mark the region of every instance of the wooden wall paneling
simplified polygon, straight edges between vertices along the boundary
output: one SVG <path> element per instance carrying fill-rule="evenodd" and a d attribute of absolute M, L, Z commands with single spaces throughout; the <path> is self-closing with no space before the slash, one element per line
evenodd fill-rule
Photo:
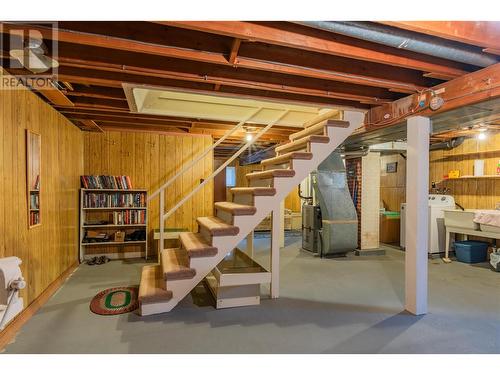
<path fill-rule="evenodd" d="M 177 136 L 135 132 L 117 132 L 111 131 L 102 133 L 85 133 L 85 174 L 95 174 L 130 175 L 134 187 L 146 189 L 150 192 L 154 191 L 180 170 L 184 164 L 188 162 L 205 148 L 213 144 L 210 136 Z M 196 216 L 208 216 L 212 213 L 213 197 L 212 185 L 208 184 L 204 188 L 168 219 L 166 225 L 172 227 L 185 227 L 191 230 L 196 230 Z M 199 183 L 201 177 L 210 175 L 212 171 L 212 155 L 208 154 L 201 163 L 199 163 L 176 180 L 166 191 L 166 210 L 170 209 L 186 194 L 193 190 Z M 154 254 L 153 230 L 159 226 L 159 207 L 158 200 L 154 199 L 149 206 L 149 216 L 148 221 L 149 229 L 148 238 L 152 254 Z M 141 247 L 129 246 L 114 246 L 112 247 L 89 247 L 89 251 L 98 253 L 104 250 L 112 252 L 139 251 Z"/>
<path fill-rule="evenodd" d="M 203 205 L 204 193 L 202 188 L 201 190 L 194 194 L 192 202 L 191 228 L 197 228 L 197 217 L 202 216 L 203 212 Z M 200 181 L 203 177 L 203 163 L 198 162 L 194 165 L 192 170 L 193 174 L 192 178 L 193 180 L 192 189 L 197 187 L 201 183 Z M 195 157 L 203 152 L 203 147 L 204 145 L 203 138 L 195 137 L 197 138 L 192 138 L 192 155 Z"/>
<path fill-rule="evenodd" d="M 432 151 L 430 157 L 430 182 L 435 181 L 442 181 L 440 187 L 448 187 L 457 202 L 466 208 L 480 208 L 489 209 L 494 208 L 497 202 L 500 202 L 499 184 L 498 180 L 480 179 L 462 179 L 454 180 L 452 179 L 443 181 L 443 176 L 453 169 L 458 169 L 461 176 L 474 174 L 473 164 L 475 159 L 483 159 L 485 162 L 485 175 L 496 175 L 496 166 L 500 157 L 500 133 L 489 133 L 487 139 L 481 141 L 474 138 L 469 138 L 464 141 L 462 145 L 452 150 L 441 151 L 443 150 Z"/>
<path fill-rule="evenodd" d="M 204 190 L 204 207 L 206 215 L 209 216 L 213 215 L 214 182 L 213 180 L 207 184 Z M 215 170 L 214 164 L 213 151 L 211 151 L 208 156 L 204 158 L 204 178 L 208 178 Z M 204 137 L 204 149 L 212 146 L 213 142 L 213 137 Z"/>
<path fill-rule="evenodd" d="M 395 154 L 396 155 L 385 155 L 380 157 L 380 199 L 384 204 L 387 211 L 400 211 L 401 203 L 405 203 L 406 185 L 406 160 L 399 155 Z M 386 170 L 387 163 L 397 162 L 397 173 L 387 173 Z"/>
<path fill-rule="evenodd" d="M 163 153 L 160 147 L 161 160 L 160 161 L 160 171 L 164 171 L 165 175 L 164 177 L 164 181 L 160 183 L 160 185 L 164 183 L 176 174 L 176 170 L 172 164 L 172 157 L 176 159 L 176 154 L 175 139 L 172 137 L 165 138 L 164 141 L 166 142 L 161 142 L 163 139 L 161 136 L 160 144 L 163 149 Z M 177 203 L 176 198 L 175 189 L 174 185 L 170 185 L 167 189 L 165 193 L 166 210 L 171 208 Z M 166 222 L 166 226 L 173 227 L 175 222 L 175 216 L 171 216 Z"/>
<path fill-rule="evenodd" d="M 83 134 L 79 129 L 30 91 L 21 88 L 17 90 L 0 90 L 0 174 L 0 193 L 3 198 L 0 202 L 0 227 L 2 231 L 0 238 L 0 257 L 17 256 L 24 262 L 21 267 L 28 287 L 21 292 L 26 306 L 32 302 L 55 280 L 77 261 L 78 225 L 77 200 L 79 184 L 79 175 L 83 173 Z M 41 134 L 41 207 L 43 214 L 42 225 L 28 230 L 26 158 L 26 129 Z"/>
<path fill-rule="evenodd" d="M 183 138 L 175 138 L 176 159 L 175 160 L 175 173 L 178 173 L 181 169 L 184 162 L 183 157 L 184 150 L 183 145 Z M 175 201 L 178 202 L 182 197 L 184 193 L 183 184 L 183 178 L 179 177 L 174 181 L 175 189 Z M 181 207 L 174 213 L 175 217 L 176 227 L 183 227 L 183 211 L 184 207 Z"/>
<path fill-rule="evenodd" d="M 232 201 L 232 195 L 229 189 L 226 189 L 226 169 L 224 169 L 214 177 L 213 188 L 214 202 L 227 201 Z M 218 169 L 224 162 L 226 160 L 218 158 L 213 160 L 214 170 Z"/>
<path fill-rule="evenodd" d="M 192 222 L 192 200 L 186 201 L 180 209 L 182 213 L 182 227 L 191 228 Z M 179 198 L 181 199 L 185 196 L 190 193 L 191 189 L 191 184 L 193 180 L 193 169 L 191 168 L 182 175 L 182 193 Z M 192 148 L 192 138 L 188 137 L 182 137 L 183 152 L 182 159 L 182 165 L 191 162 Z"/>
<path fill-rule="evenodd" d="M 144 168 L 148 171 L 148 178 L 146 181 L 150 184 L 143 186 L 137 186 L 149 189 L 154 192 L 163 183 L 167 181 L 162 181 L 158 171 L 159 171 L 160 141 L 161 136 L 157 134 L 149 134 L 148 136 L 151 147 L 145 149 L 148 155 L 145 160 L 145 162 L 149 161 L 149 164 L 144 164 Z M 155 199 L 154 201 L 150 202 L 148 211 L 149 217 L 148 219 L 149 231 L 148 237 L 150 246 L 157 246 L 153 238 L 153 233 L 154 229 L 159 228 L 159 199 Z M 157 254 L 157 250 L 149 252 L 152 254 Z M 142 159 L 138 157 L 137 159 Z"/>

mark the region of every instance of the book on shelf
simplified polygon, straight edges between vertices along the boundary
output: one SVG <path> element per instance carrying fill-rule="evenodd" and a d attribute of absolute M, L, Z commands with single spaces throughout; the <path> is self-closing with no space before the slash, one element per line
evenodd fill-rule
<path fill-rule="evenodd" d="M 31 211 L 29 215 L 30 215 L 30 217 L 29 221 L 31 226 L 35 225 L 40 223 L 40 216 L 39 212 L 37 212 Z"/>
<path fill-rule="evenodd" d="M 139 193 L 101 193 L 85 192 L 83 198 L 83 202 L 84 208 L 141 208 L 146 206 L 146 193 L 143 192 Z"/>
<path fill-rule="evenodd" d="M 34 186 L 33 184 L 33 189 L 34 191 L 38 191 L 40 188 L 40 177 L 41 176 L 37 175 L 35 181 Z"/>
<path fill-rule="evenodd" d="M 111 189 L 128 190 L 133 189 L 130 177 L 128 176 L 115 176 L 101 175 L 97 176 L 91 175 L 80 175 L 81 184 L 82 188 L 91 189 Z"/>
<path fill-rule="evenodd" d="M 39 195 L 37 194 L 30 194 L 30 209 L 39 209 Z"/>

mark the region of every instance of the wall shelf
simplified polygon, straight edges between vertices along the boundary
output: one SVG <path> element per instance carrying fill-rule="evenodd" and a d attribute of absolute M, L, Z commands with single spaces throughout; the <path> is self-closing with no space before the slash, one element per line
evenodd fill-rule
<path fill-rule="evenodd" d="M 132 193 L 141 192 L 145 193 L 148 191 L 145 189 L 91 189 L 83 188 L 80 190 L 87 192 L 113 192 L 128 193 Z"/>
<path fill-rule="evenodd" d="M 130 227 L 146 227 L 146 224 L 121 224 L 123 225 L 117 224 L 98 224 L 94 225 L 90 224 L 86 224 L 82 226 L 84 227 L 82 228 L 111 228 Z"/>
<path fill-rule="evenodd" d="M 482 176 L 463 176 L 456 178 L 452 178 L 444 179 L 439 182 L 440 183 L 451 181 L 460 180 L 467 180 L 486 179 L 500 179 L 500 175 L 484 175 Z"/>
<path fill-rule="evenodd" d="M 147 210 L 147 207 L 107 207 L 91 208 L 83 207 L 83 210 L 98 210 L 113 211 L 132 210 Z"/>
<path fill-rule="evenodd" d="M 117 242 L 113 241 L 99 242 L 87 242 L 89 243 L 82 242 L 81 245 L 84 246 L 113 246 L 117 245 L 118 246 L 125 245 L 142 244 L 146 244 L 147 240 L 143 240 L 141 241 L 127 241 Z"/>

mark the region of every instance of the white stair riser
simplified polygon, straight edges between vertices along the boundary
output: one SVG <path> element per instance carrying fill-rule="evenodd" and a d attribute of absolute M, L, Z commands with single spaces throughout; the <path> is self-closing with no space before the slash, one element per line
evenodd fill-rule
<path fill-rule="evenodd" d="M 173 293 L 173 298 L 181 299 L 190 292 L 197 283 L 193 285 L 193 280 L 197 278 L 199 275 L 197 270 L 196 274 L 193 278 L 189 279 L 173 280 L 166 280 L 165 285 L 167 290 L 171 290 Z M 206 264 L 211 262 L 206 262 L 199 269 L 200 273 L 204 271 L 203 269 Z M 206 274 L 203 274 L 203 277 L 205 277 Z"/>
<path fill-rule="evenodd" d="M 202 236 L 205 242 L 209 243 L 207 244 L 212 244 L 212 236 L 210 232 L 206 229 L 203 227 L 199 226 L 199 232 Z"/>
<path fill-rule="evenodd" d="M 206 263 L 211 261 L 211 258 L 215 258 L 212 256 L 208 257 L 202 257 L 190 258 L 190 267 L 195 269 L 198 270 L 202 268 L 203 268 Z"/>
<path fill-rule="evenodd" d="M 313 126 L 306 132 L 305 132 L 299 136 L 301 137 L 294 138 L 290 136 L 289 139 L 292 141 L 296 141 L 301 139 L 307 136 L 312 135 L 327 135 L 327 128 L 329 128 L 330 127 L 323 126 L 319 129 L 317 129 Z"/>
<path fill-rule="evenodd" d="M 178 303 L 179 301 L 175 298 L 173 298 L 168 301 L 164 302 L 150 303 L 146 304 L 142 303 L 140 310 L 140 315 L 143 316 L 158 314 L 171 311 Z"/>
<path fill-rule="evenodd" d="M 226 211 L 220 209 L 216 209 L 216 216 L 228 224 L 233 225 L 233 215 L 230 213 Z"/>
<path fill-rule="evenodd" d="M 310 146 L 309 148 L 310 143 L 306 143 L 300 146 L 297 146 L 286 149 L 280 151 L 276 151 L 276 155 L 279 156 L 286 154 L 290 152 L 310 152 Z"/>
<path fill-rule="evenodd" d="M 274 187 L 273 184 L 273 178 L 270 178 L 266 179 L 253 179 L 249 181 L 249 186 L 252 187 Z"/>
<path fill-rule="evenodd" d="M 254 205 L 254 195 L 252 194 L 233 194 L 233 200 L 231 200 L 235 203 L 246 205 Z"/>
<path fill-rule="evenodd" d="M 293 169 L 293 160 L 291 160 L 284 163 L 282 162 L 278 164 L 268 164 L 264 166 L 264 170 L 281 169 Z"/>

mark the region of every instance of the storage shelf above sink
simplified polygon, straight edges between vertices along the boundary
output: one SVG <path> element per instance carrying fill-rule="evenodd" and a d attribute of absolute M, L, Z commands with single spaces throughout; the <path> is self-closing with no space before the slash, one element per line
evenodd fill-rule
<path fill-rule="evenodd" d="M 484 179 L 500 179 L 500 175 L 485 175 L 481 176 L 460 176 L 462 177 L 444 179 L 439 182 L 440 183 L 451 181 L 460 180 L 465 180 Z"/>

